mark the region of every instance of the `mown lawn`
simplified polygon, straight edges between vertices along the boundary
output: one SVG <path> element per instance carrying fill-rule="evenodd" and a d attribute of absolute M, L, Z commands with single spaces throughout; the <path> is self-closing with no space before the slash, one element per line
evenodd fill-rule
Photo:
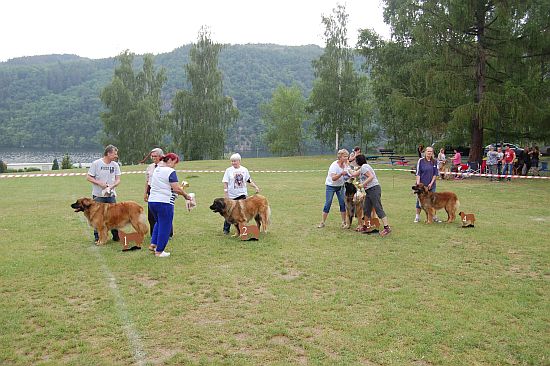
<path fill-rule="evenodd" d="M 105 247 L 94 247 L 92 233 L 82 214 L 75 214 L 69 206 L 77 197 L 90 196 L 91 188 L 83 176 L 0 179 L 0 235 L 3 253 L 0 259 L 0 365 L 57 364 L 90 365 L 106 364 L 195 365 L 291 365 L 550 365 L 550 180 L 526 180 L 495 184 L 479 178 L 439 182 L 439 190 L 453 190 L 460 198 L 462 211 L 475 213 L 477 220 L 475 229 L 462 229 L 459 224 L 414 224 L 413 176 L 407 172 L 377 170 L 383 193 L 383 203 L 394 232 L 385 239 L 341 229 L 335 201 L 325 229 L 316 229 L 324 200 L 324 181 L 331 158 L 324 157 L 246 159 L 242 163 L 251 170 L 303 170 L 283 173 L 263 172 L 251 173 L 272 206 L 272 230 L 253 243 L 222 235 L 222 218 L 208 209 L 213 199 L 222 195 L 221 173 L 179 172 L 179 178 L 189 181 L 200 205 L 188 213 L 181 198 L 176 203 L 175 236 L 169 243 L 170 259 L 157 259 L 146 250 L 122 253 L 119 243 L 109 242 Z M 144 174 L 123 174 L 118 199 L 143 203 Z M 177 169 L 223 170 L 229 165 L 227 161 L 181 162 Z M 123 171 L 144 170 L 143 166 L 123 167 Z M 376 164 L 375 169 L 390 167 Z"/>

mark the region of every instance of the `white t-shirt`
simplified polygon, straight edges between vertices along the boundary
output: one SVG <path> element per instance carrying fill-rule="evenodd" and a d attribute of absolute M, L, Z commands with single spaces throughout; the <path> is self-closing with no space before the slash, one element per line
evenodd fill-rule
<path fill-rule="evenodd" d="M 156 202 L 169 203 L 173 205 L 176 198 L 177 194 L 173 192 L 171 187 L 171 183 L 178 182 L 178 178 L 174 169 L 166 166 L 157 166 L 153 172 L 151 179 L 151 189 L 149 197 L 147 202 Z"/>
<path fill-rule="evenodd" d="M 366 172 L 370 172 L 373 176 L 374 178 L 369 182 L 365 188 L 366 189 L 372 188 L 373 187 L 379 184 L 378 180 L 373 168 L 368 164 L 364 164 L 361 166 L 360 181 L 363 184 L 368 177 Z"/>
<path fill-rule="evenodd" d="M 247 183 L 250 179 L 250 175 L 248 169 L 243 166 L 241 166 L 237 169 L 232 166 L 227 168 L 222 179 L 222 183 L 228 183 L 228 198 L 233 199 L 242 195 L 247 196 Z"/>
<path fill-rule="evenodd" d="M 156 169 L 157 164 L 153 163 L 152 163 L 147 167 L 146 172 L 146 180 L 148 185 L 151 186 L 151 181 L 152 175 L 154 171 L 155 167 Z"/>
<path fill-rule="evenodd" d="M 89 169 L 88 174 L 89 175 L 97 180 L 106 182 L 110 187 L 115 181 L 116 177 L 121 175 L 120 167 L 117 162 L 113 161 L 108 164 L 104 163 L 103 158 L 93 161 Z M 92 195 L 97 197 L 101 197 L 103 188 L 96 184 L 92 184 Z M 117 196 L 114 189 L 111 191 L 113 196 Z"/>
<path fill-rule="evenodd" d="M 344 185 L 344 183 L 346 175 L 342 176 L 338 180 L 334 181 L 332 179 L 332 175 L 335 174 L 339 174 L 345 171 L 345 169 L 343 169 L 338 165 L 338 161 L 335 161 L 330 165 L 325 183 L 327 185 L 335 187 L 339 187 Z"/>

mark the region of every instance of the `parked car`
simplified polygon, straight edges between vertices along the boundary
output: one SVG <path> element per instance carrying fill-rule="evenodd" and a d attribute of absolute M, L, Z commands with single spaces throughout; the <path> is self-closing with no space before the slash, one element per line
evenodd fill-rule
<path fill-rule="evenodd" d="M 515 151 L 516 156 L 524 150 L 523 148 L 519 147 L 519 145 L 511 143 L 506 143 L 506 142 L 501 146 L 504 146 L 503 149 L 504 152 L 504 148 L 507 144 L 508 145 Z M 495 144 L 492 144 L 488 145 L 484 148 L 483 155 L 485 157 L 491 145 L 495 147 L 495 150 L 498 150 L 496 149 L 502 145 L 499 143 Z"/>
<path fill-rule="evenodd" d="M 447 157 L 447 158 L 451 158 L 454 154 L 454 150 L 456 149 L 460 153 L 462 157 L 468 157 L 470 152 L 470 148 L 469 147 L 459 146 L 455 147 L 451 146 L 445 146 L 445 153 Z M 435 155 L 437 156 L 438 151 L 435 151 Z"/>
<path fill-rule="evenodd" d="M 544 146 L 540 148 L 540 153 L 541 151 L 542 156 L 550 156 L 550 146 Z"/>

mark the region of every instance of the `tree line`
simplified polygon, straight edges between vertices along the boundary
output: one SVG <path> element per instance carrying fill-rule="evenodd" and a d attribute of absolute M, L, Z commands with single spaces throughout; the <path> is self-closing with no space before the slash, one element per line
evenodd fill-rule
<path fill-rule="evenodd" d="M 229 138 L 239 142 L 253 136 L 243 134 L 243 119 L 254 132 L 254 145 L 265 144 L 277 155 L 302 154 L 306 144 L 312 141 L 336 147 L 351 141 L 362 146 L 380 142 L 399 150 L 408 149 L 417 144 L 470 145 L 470 160 L 480 160 L 483 144 L 505 140 L 516 142 L 528 140 L 545 143 L 549 139 L 550 113 L 548 77 L 550 56 L 550 3 L 533 0 L 509 1 L 479 0 L 452 1 L 430 0 L 421 2 L 385 0 L 384 16 L 392 31 L 391 40 L 384 40 L 370 28 L 363 29 L 356 47 L 347 44 L 347 14 L 344 6 L 338 4 L 331 14 L 321 16 L 324 32 L 325 48 L 316 50 L 303 79 L 297 69 L 286 68 L 282 77 L 274 81 L 272 72 L 258 73 L 240 57 L 220 60 L 226 48 L 212 40 L 207 29 L 201 29 L 196 43 L 179 52 L 180 60 L 171 59 L 176 71 L 154 70 L 152 54 L 142 57 L 143 71 L 133 72 L 135 55 L 127 52 L 118 57 L 114 77 L 101 93 L 103 130 L 100 134 L 103 142 L 116 140 L 143 153 L 152 145 L 172 146 L 193 159 L 218 158 L 227 147 Z M 137 141 L 141 128 L 150 139 L 141 145 Z M 229 75 L 221 69 L 230 66 L 242 72 Z M 169 89 L 172 97 L 168 101 L 162 90 Z M 140 156 L 128 154 L 133 162 Z M 258 85 L 270 85 L 257 90 Z M 261 46 L 254 49 L 261 54 Z"/>

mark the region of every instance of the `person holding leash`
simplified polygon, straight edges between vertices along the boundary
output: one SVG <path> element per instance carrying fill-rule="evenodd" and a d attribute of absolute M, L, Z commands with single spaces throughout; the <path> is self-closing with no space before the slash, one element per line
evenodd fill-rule
<path fill-rule="evenodd" d="M 174 168 L 179 161 L 179 157 L 174 153 L 168 153 L 161 158 L 151 177 L 151 188 L 148 200 L 148 209 L 153 214 L 155 221 L 149 249 L 155 252 L 156 257 L 169 257 L 170 253 L 164 251 L 168 242 L 173 223 L 174 209 L 175 200 L 178 194 L 183 196 L 187 201 L 193 198 L 184 191 L 182 187 L 178 184 L 178 179 Z"/>
<path fill-rule="evenodd" d="M 349 176 L 348 171 L 347 173 L 349 153 L 347 149 L 342 149 L 337 152 L 337 160 L 332 163 L 329 168 L 325 182 L 325 186 L 326 190 L 325 195 L 325 202 L 322 214 L 322 220 L 316 228 L 321 228 L 325 227 L 325 223 L 331 206 L 334 194 L 337 196 L 342 220 L 341 228 L 347 228 L 346 221 L 346 212 L 344 196 L 344 182 Z"/>
<path fill-rule="evenodd" d="M 154 171 L 164 154 L 163 150 L 159 148 L 155 148 L 150 152 L 150 156 L 153 162 L 147 167 L 146 172 L 146 180 L 144 196 L 144 201 L 147 202 L 150 194 L 151 184 L 151 179 Z M 150 233 L 152 237 L 152 235 L 155 222 L 155 219 L 151 211 L 148 208 L 148 220 L 150 228 Z M 169 238 L 173 237 L 173 229 L 172 227 Z"/>
<path fill-rule="evenodd" d="M 255 189 L 255 193 L 259 193 L 260 189 L 252 179 L 247 168 L 241 165 L 241 158 L 240 154 L 236 153 L 230 156 L 231 166 L 227 168 L 222 179 L 224 190 L 224 198 L 235 200 L 247 199 L 247 183 L 251 185 Z M 230 231 L 231 224 L 224 220 L 223 233 L 227 235 Z"/>
<path fill-rule="evenodd" d="M 120 183 L 121 170 L 119 164 L 117 163 L 118 157 L 118 148 L 112 145 L 105 146 L 105 148 L 103 157 L 92 162 L 87 175 L 87 181 L 92 182 L 92 197 L 94 201 L 105 203 L 116 203 L 116 193 L 115 189 Z M 119 241 L 118 230 L 114 229 L 111 232 L 113 237 L 113 241 Z M 97 244 L 99 240 L 98 232 L 94 229 L 94 233 L 95 243 Z"/>
<path fill-rule="evenodd" d="M 364 214 L 370 221 L 373 207 L 377 215 L 383 224 L 384 228 L 380 233 L 380 236 L 388 236 L 392 231 L 389 225 L 388 219 L 383 209 L 381 201 L 381 187 L 373 168 L 368 164 L 365 156 L 361 154 L 356 156 L 356 161 L 360 169 L 356 172 L 352 172 L 350 176 L 354 177 L 359 176 L 359 180 L 365 191 L 366 195 L 364 205 Z M 360 232 L 365 232 L 367 228 L 365 225 L 364 227 L 360 229 Z"/>
<path fill-rule="evenodd" d="M 436 179 L 439 174 L 437 166 L 437 162 L 434 158 L 434 148 L 430 146 L 425 149 L 425 157 L 419 159 L 417 163 L 416 172 L 416 184 L 423 183 L 427 187 L 429 191 L 434 192 L 436 191 Z M 420 222 L 421 205 L 417 197 L 416 204 L 416 215 L 414 221 L 416 223 Z M 433 216 L 433 221 L 439 223 L 442 221 L 435 216 Z"/>

